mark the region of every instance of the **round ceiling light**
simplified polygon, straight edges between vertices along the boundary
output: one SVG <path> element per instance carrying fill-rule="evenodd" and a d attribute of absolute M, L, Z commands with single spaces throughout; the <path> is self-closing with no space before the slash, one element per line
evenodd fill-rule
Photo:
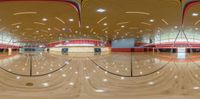
<path fill-rule="evenodd" d="M 100 8 L 95 11 L 102 13 L 107 11 L 104 9 Z"/>
<path fill-rule="evenodd" d="M 48 20 L 47 18 L 42 18 L 42 22 L 43 20 L 44 22 Z"/>
<path fill-rule="evenodd" d="M 71 18 L 71 19 L 68 20 L 71 22 L 73 22 L 75 20 Z"/>
<path fill-rule="evenodd" d="M 196 13 L 192 13 L 192 16 L 198 16 L 200 14 Z"/>

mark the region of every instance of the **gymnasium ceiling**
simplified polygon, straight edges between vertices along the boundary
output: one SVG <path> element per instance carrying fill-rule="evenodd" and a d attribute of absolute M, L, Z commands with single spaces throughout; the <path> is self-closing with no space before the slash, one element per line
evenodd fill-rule
<path fill-rule="evenodd" d="M 17 38 L 21 41 L 50 42 L 56 41 L 63 38 L 69 39 L 76 38 L 96 38 L 106 40 L 111 40 L 125 38 L 139 38 L 145 35 L 153 35 L 158 30 L 162 30 L 163 32 L 168 29 L 177 29 L 182 26 L 192 28 L 198 28 L 200 23 L 200 19 L 199 15 L 193 16 L 191 14 L 198 14 L 200 10 L 200 5 L 197 4 L 188 8 L 183 20 L 183 11 L 184 5 L 183 1 L 188 1 L 186 0 L 34 0 L 6 0 L 0 2 L 0 28 L 1 34 L 5 34 Z M 96 12 L 100 8 L 105 10 L 105 12 Z"/>

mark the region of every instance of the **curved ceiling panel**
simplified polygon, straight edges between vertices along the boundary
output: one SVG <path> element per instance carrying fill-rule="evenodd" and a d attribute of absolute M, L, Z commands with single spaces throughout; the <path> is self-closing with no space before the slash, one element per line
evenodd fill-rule
<path fill-rule="evenodd" d="M 62 0 L 64 2 L 54 0 L 56 1 L 18 1 L 0 2 L 0 22 L 1 34 L 5 33 L 10 36 L 18 39 L 19 42 L 27 42 L 25 41 L 32 42 L 30 41 L 39 42 L 50 42 L 58 40 L 62 38 L 66 38 L 74 36 L 74 34 L 73 34 L 75 30 L 79 29 L 79 8 L 77 8 L 78 5 L 73 4 L 76 2 L 65 2 Z"/>
<path fill-rule="evenodd" d="M 154 35 L 158 30 L 162 30 L 162 32 L 166 32 L 175 27 L 182 26 L 184 22 L 184 26 L 194 26 L 199 24 L 198 16 L 194 18 L 191 14 L 198 11 L 198 0 L 27 0 L 29 1 L 21 0 L 11 0 L 9 1 L 5 0 L 4 2 L 0 2 L 0 12 L 1 10 L 0 19 L 0 29 L 3 34 L 9 35 L 14 38 L 18 39 L 19 42 L 29 41 L 40 42 L 51 42 L 56 41 L 61 39 L 80 38 L 95 38 L 105 40 L 111 40 L 125 38 L 139 38 L 145 35 Z"/>
<path fill-rule="evenodd" d="M 82 31 L 84 35 L 89 36 L 93 35 L 93 37 L 97 37 L 101 39 L 105 39 L 109 40 L 122 38 L 139 37 L 140 37 L 145 34 L 153 34 L 158 28 L 165 29 L 172 28 L 177 25 L 181 25 L 181 5 L 180 1 L 176 0 L 87 0 L 82 7 L 82 11 L 81 16 L 82 20 Z M 96 10 L 100 10 L 99 12 Z"/>

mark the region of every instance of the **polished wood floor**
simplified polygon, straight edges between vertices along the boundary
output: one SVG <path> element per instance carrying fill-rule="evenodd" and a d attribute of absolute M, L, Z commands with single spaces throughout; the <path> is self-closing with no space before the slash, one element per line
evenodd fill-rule
<path fill-rule="evenodd" d="M 43 52 L 45 53 L 26 53 L 22 54 L 14 53 L 11 55 L 7 55 L 7 53 L 1 53 L 0 64 L 0 99 L 21 99 L 91 99 L 199 99 L 200 95 L 200 54 L 198 53 L 187 54 L 185 59 L 177 59 L 177 54 L 169 53 L 154 53 L 150 52 L 140 53 L 105 53 L 95 55 L 91 53 L 74 53 L 64 54 Z"/>

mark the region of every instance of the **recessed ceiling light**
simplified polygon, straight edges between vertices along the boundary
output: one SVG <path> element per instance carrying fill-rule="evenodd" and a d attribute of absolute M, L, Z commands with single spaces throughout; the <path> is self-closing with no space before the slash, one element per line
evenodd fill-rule
<path fill-rule="evenodd" d="M 105 26 L 107 26 L 107 23 L 102 24 Z"/>
<path fill-rule="evenodd" d="M 62 28 L 63 31 L 67 30 L 65 29 L 67 28 Z"/>
<path fill-rule="evenodd" d="M 40 31 L 37 30 L 36 32 L 38 33 Z"/>
<path fill-rule="evenodd" d="M 148 21 L 153 22 L 154 22 L 154 19 L 151 19 Z"/>
<path fill-rule="evenodd" d="M 20 28 L 19 24 L 18 26 L 17 24 L 16 28 Z"/>
<path fill-rule="evenodd" d="M 177 27 L 179 26 L 174 26 L 175 29 L 179 28 Z"/>
<path fill-rule="evenodd" d="M 120 27 L 124 28 L 126 26 L 123 25 Z"/>
<path fill-rule="evenodd" d="M 45 18 L 42 18 L 42 21 L 47 21 L 49 19 Z"/>
<path fill-rule="evenodd" d="M 102 13 L 106 11 L 105 9 L 100 8 L 95 11 Z"/>
<path fill-rule="evenodd" d="M 200 28 L 195 28 L 195 30 L 198 30 Z"/>
<path fill-rule="evenodd" d="M 75 20 L 71 18 L 71 19 L 68 20 L 71 22 L 73 22 Z"/>
<path fill-rule="evenodd" d="M 51 29 L 52 28 L 48 28 L 49 32 Z"/>
<path fill-rule="evenodd" d="M 192 16 L 198 16 L 200 14 L 196 13 L 192 13 Z"/>
<path fill-rule="evenodd" d="M 86 26 L 86 28 L 89 28 L 89 26 Z"/>

